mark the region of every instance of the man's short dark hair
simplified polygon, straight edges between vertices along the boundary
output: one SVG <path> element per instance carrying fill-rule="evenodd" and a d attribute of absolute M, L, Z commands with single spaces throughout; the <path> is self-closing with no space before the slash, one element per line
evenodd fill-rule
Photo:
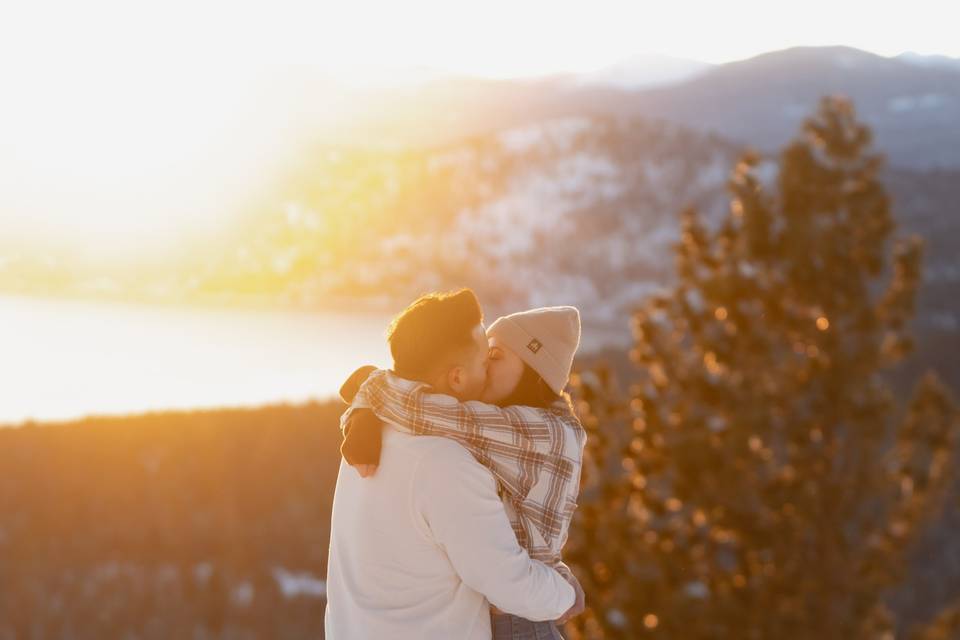
<path fill-rule="evenodd" d="M 388 330 L 387 336 L 394 362 L 394 371 L 401 377 L 425 381 L 448 359 L 460 349 L 468 348 L 473 342 L 472 331 L 483 319 L 481 307 L 475 293 L 468 288 L 451 292 L 426 294 L 414 301 L 393 320 Z"/>

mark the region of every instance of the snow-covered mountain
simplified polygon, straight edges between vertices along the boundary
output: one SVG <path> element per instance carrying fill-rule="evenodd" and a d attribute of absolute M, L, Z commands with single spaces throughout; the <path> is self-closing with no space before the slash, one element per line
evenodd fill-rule
<path fill-rule="evenodd" d="M 884 149 L 893 165 L 919 169 L 936 168 L 960 169 L 960 66 L 936 57 L 884 57 L 853 48 L 839 47 L 797 47 L 720 65 L 706 67 L 687 61 L 662 61 L 659 69 L 652 59 L 631 60 L 596 74 L 505 81 L 468 78 L 448 78 L 411 89 L 370 95 L 371 107 L 352 110 L 350 121 L 335 129 L 341 140 L 351 139 L 386 145 L 433 146 L 558 117 L 656 117 L 773 152 L 795 134 L 805 116 L 814 111 L 821 96 L 838 92 L 852 98 L 862 119 L 873 128 L 879 147 Z"/>
<path fill-rule="evenodd" d="M 585 310 L 584 319 L 597 343 L 622 342 L 626 334 L 625 318 L 633 304 L 670 279 L 670 247 L 679 237 L 679 212 L 684 205 L 696 206 L 710 216 L 721 214 L 725 206 L 724 183 L 737 155 L 737 146 L 663 122 L 581 118 L 559 118 L 508 129 L 464 143 L 431 150 L 418 160 L 435 190 L 445 191 L 444 185 L 460 185 L 461 196 L 431 211 L 431 225 L 388 227 L 346 258 L 347 265 L 324 277 L 325 292 L 316 281 L 300 283 L 297 293 L 315 299 L 346 291 L 394 292 L 398 300 L 409 299 L 426 290 L 468 284 L 478 291 L 491 313 L 546 304 L 575 303 Z"/>
<path fill-rule="evenodd" d="M 848 47 L 799 47 L 722 65 L 680 85 L 640 92 L 623 109 L 633 114 L 662 117 L 702 131 L 713 131 L 771 152 L 787 142 L 824 94 L 841 93 L 853 99 L 860 118 L 872 127 L 878 147 L 888 154 L 892 164 L 916 168 L 960 168 L 960 66 L 934 64 L 922 65 L 894 58 L 887 58 Z"/>
<path fill-rule="evenodd" d="M 253 256 L 284 255 L 279 281 L 287 299 L 309 306 L 333 299 L 365 299 L 372 305 L 395 307 L 427 290 L 469 285 L 477 290 L 491 314 L 529 306 L 569 303 L 581 306 L 593 345 L 624 344 L 629 337 L 626 319 L 634 306 L 654 290 L 670 283 L 673 270 L 672 247 L 679 239 L 679 215 L 686 206 L 695 206 L 708 221 L 720 219 L 729 206 L 725 184 L 742 149 L 741 145 L 660 120 L 595 117 L 557 117 L 425 150 L 392 151 L 354 159 L 343 151 L 336 162 L 347 167 L 363 161 L 368 173 L 363 190 L 337 198 L 356 204 L 356 226 L 338 228 L 338 242 L 325 244 L 325 231 L 312 230 L 307 223 L 335 205 L 295 191 L 288 196 L 302 214 L 260 223 L 259 230 L 276 223 L 278 230 L 260 234 L 260 238 L 298 238 L 292 254 L 288 245 L 277 255 L 275 244 L 252 248 Z M 960 172 L 924 172 L 889 169 L 885 178 L 893 199 L 894 212 L 904 231 L 917 233 L 928 239 L 926 276 L 917 328 L 931 335 L 959 335 L 960 309 L 950 291 L 960 286 L 960 267 L 955 258 L 960 239 L 957 204 L 960 200 Z M 328 260 L 329 268 L 304 270 L 311 246 L 350 247 Z M 297 182 L 335 185 L 336 168 L 323 160 Z M 762 179 L 772 188 L 777 169 L 774 155 L 759 166 Z"/>

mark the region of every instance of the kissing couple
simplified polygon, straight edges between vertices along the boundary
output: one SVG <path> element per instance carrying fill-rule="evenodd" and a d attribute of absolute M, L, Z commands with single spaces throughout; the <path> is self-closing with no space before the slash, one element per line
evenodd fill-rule
<path fill-rule="evenodd" d="M 563 639 L 557 626 L 584 610 L 583 589 L 560 557 L 578 497 L 585 433 L 565 389 L 580 340 L 580 312 L 570 306 L 538 308 L 501 317 L 485 328 L 480 303 L 471 289 L 423 295 L 392 320 L 387 336 L 393 360 L 391 371 L 362 366 L 341 387 L 341 397 L 350 405 L 340 418 L 344 439 L 331 520 L 325 623 L 326 640 L 450 640 Z"/>

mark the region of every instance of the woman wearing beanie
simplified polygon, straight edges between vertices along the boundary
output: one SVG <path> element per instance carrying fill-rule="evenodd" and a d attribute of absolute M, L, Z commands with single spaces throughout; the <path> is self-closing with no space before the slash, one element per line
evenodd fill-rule
<path fill-rule="evenodd" d="M 579 346 L 580 330 L 579 312 L 573 306 L 538 308 L 498 318 L 486 331 L 491 348 L 487 384 L 481 397 L 482 401 L 504 406 L 521 405 L 546 408 L 559 399 L 566 398 L 564 390 L 568 382 L 574 356 Z"/>
<path fill-rule="evenodd" d="M 404 379 L 388 371 L 374 370 L 356 393 L 352 406 L 368 407 L 389 426 L 411 434 L 451 437 L 469 450 L 497 478 L 504 506 L 519 542 L 533 558 L 552 566 L 572 582 L 577 582 L 560 558 L 578 497 L 585 432 L 565 391 L 580 338 L 580 320 L 577 308 L 567 306 L 532 309 L 499 318 L 486 330 L 490 346 L 486 385 L 479 401 L 461 402 L 449 395 L 432 393 L 428 384 Z M 562 639 L 554 621 L 533 621 L 492 610 L 491 626 L 494 640 L 521 638 Z M 378 463 L 376 459 L 363 460 L 354 455 L 349 464 Z M 348 431 L 347 438 L 359 437 Z M 577 585 L 579 604 L 582 593 Z M 349 420 L 349 409 L 342 420 Z"/>

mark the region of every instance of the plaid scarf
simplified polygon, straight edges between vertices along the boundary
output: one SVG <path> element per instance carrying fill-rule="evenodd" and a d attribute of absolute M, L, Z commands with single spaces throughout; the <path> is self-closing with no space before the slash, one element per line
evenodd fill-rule
<path fill-rule="evenodd" d="M 554 566 L 561 564 L 561 553 L 576 505 L 586 432 L 566 402 L 559 401 L 547 409 L 522 406 L 499 407 L 477 401 L 461 402 L 448 395 L 433 393 L 429 384 L 402 379 L 389 371 L 377 370 L 370 375 L 341 419 L 341 428 L 345 427 L 352 409 L 369 408 L 382 420 L 409 434 L 450 437 L 466 447 L 476 459 L 493 473 L 500 487 L 500 494 L 519 543 L 533 558 Z"/>

